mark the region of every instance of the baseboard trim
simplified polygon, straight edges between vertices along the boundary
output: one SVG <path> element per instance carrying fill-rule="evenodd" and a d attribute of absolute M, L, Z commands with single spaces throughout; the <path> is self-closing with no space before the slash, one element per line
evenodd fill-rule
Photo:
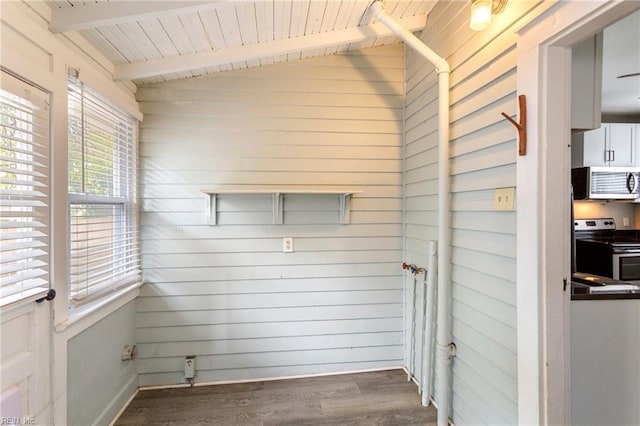
<path fill-rule="evenodd" d="M 303 375 L 283 376 L 256 379 L 236 380 L 219 381 L 195 383 L 193 387 L 206 386 L 210 386 L 231 384 L 252 383 L 257 382 L 274 381 L 307 378 L 342 375 L 363 373 L 380 371 L 399 370 L 407 370 L 402 366 L 388 366 L 390 367 L 385 367 L 347 371 L 320 373 Z M 174 384 L 172 385 L 160 385 L 139 387 L 138 391 L 192 387 L 190 384 Z"/>
<path fill-rule="evenodd" d="M 104 424 L 113 425 L 128 406 L 137 393 L 137 385 L 138 375 L 133 375 L 109 403 L 95 420 L 94 424 Z M 116 411 L 115 417 L 112 412 Z"/>

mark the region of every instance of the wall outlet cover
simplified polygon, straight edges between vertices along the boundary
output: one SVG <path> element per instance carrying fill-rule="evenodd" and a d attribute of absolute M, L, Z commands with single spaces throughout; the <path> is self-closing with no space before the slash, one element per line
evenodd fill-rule
<path fill-rule="evenodd" d="M 288 253 L 290 253 L 294 251 L 293 248 L 293 238 L 291 237 L 286 237 L 284 238 L 283 239 L 283 252 Z"/>

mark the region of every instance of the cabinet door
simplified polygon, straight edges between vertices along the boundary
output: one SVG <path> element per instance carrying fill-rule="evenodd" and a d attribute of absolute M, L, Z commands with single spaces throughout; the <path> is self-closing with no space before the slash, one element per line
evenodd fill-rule
<path fill-rule="evenodd" d="M 634 166 L 636 163 L 635 159 L 636 149 L 634 145 L 635 137 L 635 124 L 608 124 L 609 130 L 608 136 L 607 134 L 609 150 L 613 151 L 609 165 L 614 166 Z"/>
<path fill-rule="evenodd" d="M 604 124 L 602 127 L 584 133 L 583 144 L 583 156 L 584 166 L 604 166 L 609 165 L 609 159 L 607 153 L 608 148 L 606 142 L 606 131 L 608 130 Z"/>

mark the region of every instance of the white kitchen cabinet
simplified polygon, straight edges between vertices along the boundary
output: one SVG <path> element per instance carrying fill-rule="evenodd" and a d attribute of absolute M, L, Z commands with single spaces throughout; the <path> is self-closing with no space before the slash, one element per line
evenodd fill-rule
<path fill-rule="evenodd" d="M 603 36 L 602 32 L 572 46 L 572 95 L 571 128 L 585 130 L 598 128 L 601 124 L 602 86 L 603 60 Z"/>
<path fill-rule="evenodd" d="M 603 123 L 600 128 L 585 132 L 582 134 L 574 135 L 572 151 L 572 167 L 591 166 L 613 166 L 617 167 L 626 166 L 638 166 L 637 154 L 638 148 L 637 125 L 632 123 Z"/>
<path fill-rule="evenodd" d="M 636 133 L 635 124 L 622 124 L 610 123 L 605 128 L 605 132 L 608 128 L 609 134 L 608 140 L 609 144 L 609 149 L 612 153 L 612 160 L 609 165 L 616 166 L 632 166 L 637 164 L 636 158 L 635 158 L 637 150 Z"/>

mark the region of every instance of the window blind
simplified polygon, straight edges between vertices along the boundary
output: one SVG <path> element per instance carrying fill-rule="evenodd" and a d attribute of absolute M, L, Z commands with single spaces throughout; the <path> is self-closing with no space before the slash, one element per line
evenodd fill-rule
<path fill-rule="evenodd" d="M 136 120 L 75 78 L 70 78 L 68 86 L 68 105 L 69 129 L 68 140 L 69 174 L 68 181 L 70 212 L 70 298 L 74 304 L 84 303 L 104 294 L 140 280 L 136 193 Z"/>
<path fill-rule="evenodd" d="M 36 296 L 48 290 L 49 283 L 49 121 L 48 94 L 6 73 L 1 70 L 0 104 L 0 307 Z"/>

